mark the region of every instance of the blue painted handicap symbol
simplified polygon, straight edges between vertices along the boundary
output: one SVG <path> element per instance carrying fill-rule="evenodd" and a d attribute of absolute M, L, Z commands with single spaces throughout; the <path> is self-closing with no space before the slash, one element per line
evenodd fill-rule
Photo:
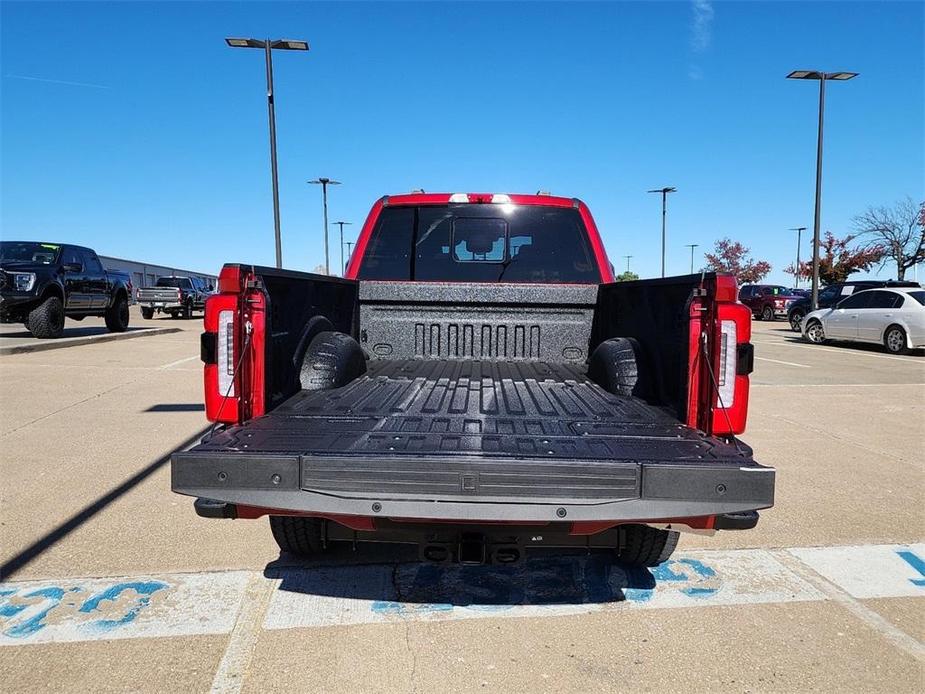
<path fill-rule="evenodd" d="M 918 579 L 912 578 L 908 580 L 913 584 L 921 587 L 925 586 L 925 561 L 913 552 L 909 550 L 897 550 L 897 555 L 910 565 L 914 569 L 923 577 Z"/>
<path fill-rule="evenodd" d="M 669 560 L 652 569 L 651 573 L 656 585 L 661 584 L 668 584 L 673 586 L 677 584 L 684 584 L 678 589 L 681 594 L 694 598 L 707 598 L 717 593 L 719 581 L 715 570 L 699 560 L 690 558 L 678 558 Z M 628 600 L 644 602 L 651 600 L 654 592 L 654 588 L 626 588 L 624 592 Z"/>

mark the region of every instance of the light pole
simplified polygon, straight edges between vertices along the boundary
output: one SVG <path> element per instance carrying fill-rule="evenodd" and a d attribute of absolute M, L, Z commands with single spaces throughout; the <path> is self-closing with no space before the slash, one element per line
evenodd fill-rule
<path fill-rule="evenodd" d="M 351 255 L 351 248 L 354 244 L 356 242 L 346 241 L 347 249 L 347 261 L 348 263 Z"/>
<path fill-rule="evenodd" d="M 790 228 L 789 230 L 797 232 L 798 236 L 795 271 L 794 273 L 795 277 L 795 287 L 799 288 L 800 264 L 800 259 L 801 237 L 802 231 L 806 231 L 806 227 Z"/>
<path fill-rule="evenodd" d="M 335 224 L 339 225 L 340 229 L 340 262 L 341 274 L 342 276 L 345 270 L 344 251 L 343 226 L 347 225 L 351 225 L 353 223 L 346 221 L 336 221 Z"/>
<path fill-rule="evenodd" d="M 277 268 L 282 268 L 282 263 L 278 181 L 274 97 L 271 50 L 275 49 L 309 51 L 308 42 L 298 40 L 280 39 L 276 40 L 232 37 L 224 39 L 231 48 L 263 48 L 265 53 L 270 146 L 272 188 L 273 196 L 276 263 Z"/>
<path fill-rule="evenodd" d="M 327 205 L 327 189 L 328 185 L 340 185 L 341 182 L 324 177 L 318 177 L 320 178 L 308 181 L 309 184 L 317 184 L 322 186 L 323 196 L 323 209 L 325 253 L 325 270 L 326 274 L 330 275 L 329 264 L 328 220 Z"/>
<path fill-rule="evenodd" d="M 813 249 L 813 262 L 811 308 L 815 311 L 818 307 L 820 230 L 821 220 L 821 197 L 824 113 L 825 85 L 828 80 L 846 81 L 856 77 L 860 73 L 848 72 L 828 72 L 805 70 L 798 70 L 790 73 L 786 78 L 791 79 L 818 80 L 820 85 L 819 98 L 816 173 Z"/>
<path fill-rule="evenodd" d="M 665 262 L 666 240 L 666 223 L 667 201 L 667 195 L 670 193 L 676 192 L 677 189 L 673 187 L 666 187 L 659 189 L 655 189 L 646 191 L 650 193 L 660 193 L 662 196 L 662 231 L 661 276 L 665 278 Z"/>
<path fill-rule="evenodd" d="M 689 247 L 691 250 L 691 268 L 690 273 L 693 274 L 694 272 L 694 249 L 700 245 L 698 244 L 686 244 L 685 247 Z"/>

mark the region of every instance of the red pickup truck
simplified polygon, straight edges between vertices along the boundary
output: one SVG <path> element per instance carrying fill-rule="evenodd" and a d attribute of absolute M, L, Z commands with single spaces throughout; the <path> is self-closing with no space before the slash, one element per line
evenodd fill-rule
<path fill-rule="evenodd" d="M 417 544 L 423 561 L 513 564 L 538 545 L 614 551 L 624 564 L 653 566 L 669 558 L 680 532 L 754 528 L 759 510 L 773 505 L 775 470 L 755 463 L 750 448 L 736 438 L 745 428 L 752 357 L 749 309 L 737 302 L 734 279 L 713 273 L 616 283 L 589 208 L 577 199 L 550 196 L 457 193 L 385 196 L 373 206 L 343 279 L 237 264 L 223 267 L 217 294 L 208 299 L 201 345 L 207 417 L 217 425 L 199 446 L 172 456 L 172 489 L 194 497 L 197 514 L 210 518 L 268 519 L 282 551 L 311 556 L 338 542 L 403 542 Z"/>

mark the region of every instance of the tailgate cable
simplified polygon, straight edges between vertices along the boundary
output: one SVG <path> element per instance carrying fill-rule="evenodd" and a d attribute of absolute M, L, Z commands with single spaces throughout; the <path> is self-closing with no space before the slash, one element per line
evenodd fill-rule
<path fill-rule="evenodd" d="M 706 332 L 701 332 L 701 348 L 700 352 L 707 369 L 721 409 L 725 418 L 729 431 L 732 432 L 733 428 L 727 411 L 723 403 L 721 394 L 717 382 L 711 361 L 706 358 L 706 352 L 707 336 Z M 743 453 L 734 434 L 730 434 L 732 442 L 738 453 Z"/>
<path fill-rule="evenodd" d="M 231 374 L 231 381 L 222 400 L 208 435 L 202 442 L 208 442 L 214 435 L 215 429 L 218 424 L 221 413 L 226 401 L 230 394 L 235 382 L 235 378 L 240 368 L 250 343 L 253 326 L 250 320 L 245 322 L 245 339 L 240 357 Z"/>

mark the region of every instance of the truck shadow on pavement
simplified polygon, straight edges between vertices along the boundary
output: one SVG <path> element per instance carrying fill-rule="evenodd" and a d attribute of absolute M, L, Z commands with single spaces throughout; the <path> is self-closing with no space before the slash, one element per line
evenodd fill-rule
<path fill-rule="evenodd" d="M 26 329 L 14 330 L 7 329 L 0 332 L 0 339 L 17 339 L 32 338 L 39 342 L 46 342 L 72 338 L 87 337 L 106 334 L 110 332 L 105 326 L 88 326 L 86 327 L 66 327 L 63 332 L 60 338 L 56 338 L 51 340 L 39 340 L 33 337 L 32 333 Z M 124 332 L 136 332 L 142 330 L 149 329 L 144 326 L 131 326 Z"/>
<path fill-rule="evenodd" d="M 656 585 L 656 574 L 645 568 L 627 567 L 617 563 L 610 552 L 590 553 L 538 552 L 517 565 L 484 565 L 432 564 L 413 561 L 400 553 L 393 550 L 378 563 L 351 563 L 330 561 L 293 564 L 285 556 L 265 567 L 264 577 L 279 580 L 279 591 L 301 594 L 373 601 L 373 611 L 400 610 L 400 605 L 407 604 L 454 607 L 532 605 L 566 605 L 622 602 L 633 597 L 635 591 L 652 591 Z M 366 562 L 374 562 L 377 552 L 363 553 Z"/>

